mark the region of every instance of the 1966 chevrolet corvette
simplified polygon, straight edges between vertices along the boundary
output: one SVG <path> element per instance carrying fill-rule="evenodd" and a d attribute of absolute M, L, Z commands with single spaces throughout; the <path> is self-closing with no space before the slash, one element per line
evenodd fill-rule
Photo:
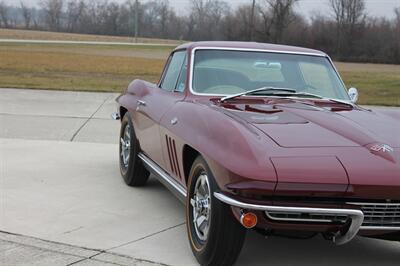
<path fill-rule="evenodd" d="M 191 249 L 201 265 L 229 265 L 234 263 L 240 253 L 247 228 L 266 235 L 280 235 L 306 238 L 319 234 L 339 245 L 349 242 L 357 235 L 394 240 L 400 240 L 400 115 L 393 113 L 380 113 L 355 105 L 359 94 L 353 87 L 348 91 L 329 57 L 323 52 L 303 48 L 257 43 L 222 42 L 200 42 L 181 45 L 171 53 L 158 85 L 136 79 L 118 98 L 119 110 L 113 117 L 121 119 L 120 144 L 120 171 L 127 185 L 144 186 L 151 172 L 180 199 L 185 203 L 187 231 Z"/>

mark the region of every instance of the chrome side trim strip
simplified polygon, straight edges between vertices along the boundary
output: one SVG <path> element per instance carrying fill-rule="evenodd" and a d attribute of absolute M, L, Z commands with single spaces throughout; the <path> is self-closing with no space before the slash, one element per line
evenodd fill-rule
<path fill-rule="evenodd" d="M 328 214 L 348 216 L 352 220 L 349 228 L 347 232 L 334 238 L 335 244 L 340 245 L 347 243 L 353 239 L 357 234 L 362 224 L 364 219 L 364 215 L 360 210 L 348 209 L 332 209 L 318 208 L 296 207 L 270 206 L 264 205 L 250 204 L 238 201 L 223 194 L 215 192 L 214 196 L 221 201 L 229 205 L 245 209 L 257 210 L 262 211 L 295 212 L 301 213 L 322 214 Z"/>
<path fill-rule="evenodd" d="M 366 230 L 387 231 L 400 231 L 400 227 L 380 226 L 361 226 L 360 230 Z"/>
<path fill-rule="evenodd" d="M 142 161 L 147 169 L 154 174 L 156 178 L 172 192 L 176 196 L 181 200 L 181 202 L 185 203 L 187 193 L 185 188 L 180 184 L 172 177 L 168 174 L 160 167 L 154 162 L 152 160 L 142 153 L 139 153 L 138 156 Z"/>

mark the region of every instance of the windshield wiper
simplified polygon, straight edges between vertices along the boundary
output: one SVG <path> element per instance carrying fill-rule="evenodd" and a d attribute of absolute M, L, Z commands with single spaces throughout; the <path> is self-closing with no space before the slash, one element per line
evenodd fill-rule
<path fill-rule="evenodd" d="M 306 92 L 294 92 L 296 93 L 288 94 L 284 94 L 287 96 L 308 96 L 324 100 L 336 103 L 338 103 L 350 106 L 353 108 L 354 108 L 354 104 L 348 101 L 342 100 L 337 99 L 329 98 L 319 95 Z"/>
<path fill-rule="evenodd" d="M 236 94 L 231 95 L 221 98 L 221 100 L 219 101 L 223 102 L 232 99 L 242 96 L 255 94 L 259 92 L 270 92 L 274 91 L 279 92 L 286 92 L 290 94 L 292 94 L 296 93 L 296 90 L 292 89 L 281 88 L 267 87 L 263 87 L 257 89 L 251 90 Z M 273 94 L 275 93 L 270 93 Z"/>
<path fill-rule="evenodd" d="M 296 92 L 294 93 L 286 93 L 283 95 L 292 96 L 307 96 L 320 99 L 327 99 L 323 96 L 311 93 L 305 92 Z"/>
<path fill-rule="evenodd" d="M 315 94 L 306 92 L 297 92 L 296 90 L 292 89 L 281 88 L 267 87 L 264 87 L 260 88 L 244 92 L 227 96 L 220 99 L 221 103 L 222 102 L 242 96 L 255 94 L 259 92 L 278 92 L 276 93 L 269 93 L 265 95 L 269 95 L 280 96 L 286 97 L 299 96 L 307 96 L 319 99 L 342 104 L 347 105 L 353 108 L 356 106 L 353 103 L 348 101 L 330 98 Z"/>

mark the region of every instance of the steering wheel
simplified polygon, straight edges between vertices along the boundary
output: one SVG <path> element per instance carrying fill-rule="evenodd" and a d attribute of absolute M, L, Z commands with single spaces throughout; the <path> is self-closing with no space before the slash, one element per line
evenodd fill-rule
<path fill-rule="evenodd" d="M 206 93 L 227 94 L 232 94 L 239 93 L 247 91 L 246 90 L 237 86 L 231 85 L 216 85 L 218 86 L 213 86 L 205 89 L 203 92 Z"/>

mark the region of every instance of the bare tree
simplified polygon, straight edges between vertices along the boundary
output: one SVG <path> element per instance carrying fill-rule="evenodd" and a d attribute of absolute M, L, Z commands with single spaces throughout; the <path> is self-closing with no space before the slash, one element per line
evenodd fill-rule
<path fill-rule="evenodd" d="M 255 36 L 254 37 L 254 32 L 252 29 L 256 27 L 258 14 L 252 12 L 252 5 L 248 4 L 240 5 L 237 9 L 232 12 L 225 18 L 225 22 L 223 26 L 223 30 L 228 40 L 236 40 L 245 41 L 254 40 Z"/>
<path fill-rule="evenodd" d="M 394 39 L 395 41 L 394 46 L 394 55 L 395 61 L 393 62 L 400 62 L 400 7 L 398 7 L 394 9 L 395 14 L 394 25 Z"/>
<path fill-rule="evenodd" d="M 223 1 L 217 0 L 191 0 L 190 10 L 190 14 L 189 16 L 192 24 L 190 25 L 192 34 L 187 37 L 197 40 L 216 39 L 220 34 L 220 29 L 221 23 L 223 19 L 229 12 L 229 7 L 227 3 Z"/>
<path fill-rule="evenodd" d="M 26 6 L 26 5 L 22 0 L 20 3 L 21 12 L 24 20 L 25 28 L 28 29 L 30 28 L 30 26 L 32 18 L 32 9 Z"/>
<path fill-rule="evenodd" d="M 265 34 L 266 40 L 278 43 L 282 42 L 282 37 L 285 31 L 294 18 L 294 10 L 293 12 L 294 5 L 300 0 L 264 0 L 264 4 L 259 6 L 259 11 L 263 19 L 263 34 Z"/>
<path fill-rule="evenodd" d="M 85 1 L 83 0 L 75 1 L 77 0 L 70 0 L 67 2 L 66 17 L 67 21 L 66 22 L 66 28 L 68 32 L 76 32 L 80 23 L 86 7 Z"/>
<path fill-rule="evenodd" d="M 167 0 L 159 0 L 157 3 L 158 19 L 160 27 L 160 33 L 161 37 L 165 38 L 167 35 L 167 26 L 169 21 L 170 11 L 169 1 Z"/>
<path fill-rule="evenodd" d="M 333 13 L 336 24 L 337 53 L 341 55 L 346 55 L 352 48 L 352 40 L 355 36 L 358 26 L 364 21 L 365 17 L 365 0 L 329 0 L 330 7 Z"/>
<path fill-rule="evenodd" d="M 118 35 L 119 31 L 119 26 L 120 8 L 118 4 L 114 2 L 110 2 L 110 3 L 105 2 L 102 9 L 100 15 L 101 13 L 102 22 L 101 29 L 105 34 L 112 35 Z"/>
<path fill-rule="evenodd" d="M 143 37 L 194 40 L 233 40 L 283 43 L 287 44 L 304 46 L 324 50 L 338 60 L 384 63 L 400 63 L 400 7 L 394 10 L 394 18 L 377 18 L 365 15 L 365 0 L 324 0 L 332 12 L 332 17 L 321 12 L 309 20 L 295 12 L 296 4 L 299 0 L 248 0 L 243 4 L 232 10 L 224 0 L 190 0 L 190 7 L 187 15 L 176 13 L 167 0 L 118 0 L 41 0 L 41 9 L 29 8 L 25 5 L 29 0 L 7 1 L 12 4 L 5 4 L 6 0 L 0 0 L 0 27 L 21 27 L 41 30 L 64 31 L 80 33 L 101 34 L 133 36 L 135 27 L 139 29 L 138 34 Z M 137 14 L 137 22 L 134 15 Z"/>
<path fill-rule="evenodd" d="M 249 40 L 252 41 L 254 37 L 255 25 L 255 10 L 256 0 L 252 0 L 251 11 L 250 17 L 250 21 L 249 26 L 250 24 L 249 36 Z"/>
<path fill-rule="evenodd" d="M 0 20 L 5 28 L 8 28 L 9 26 L 9 8 L 2 0 L 0 3 Z M 1 27 L 1 23 L 0 25 Z"/>
<path fill-rule="evenodd" d="M 47 25 L 50 30 L 56 31 L 60 31 L 61 29 L 62 14 L 64 4 L 64 0 L 42 0 L 40 4 L 42 8 L 45 13 L 45 20 Z"/>

